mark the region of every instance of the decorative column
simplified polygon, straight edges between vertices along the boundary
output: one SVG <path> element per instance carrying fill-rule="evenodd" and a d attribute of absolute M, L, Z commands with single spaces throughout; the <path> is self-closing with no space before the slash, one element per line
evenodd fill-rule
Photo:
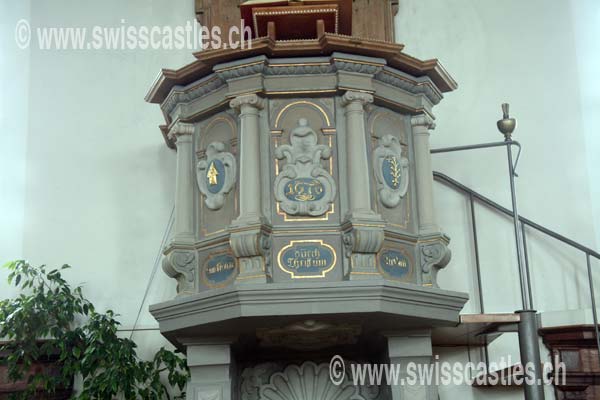
<path fill-rule="evenodd" d="M 413 116 L 411 120 L 416 168 L 415 174 L 416 182 L 419 231 L 420 236 L 419 245 L 419 256 L 422 275 L 421 282 L 422 286 L 429 286 L 438 287 L 437 280 L 437 272 L 447 265 L 451 257 L 451 253 L 447 246 L 450 239 L 442 233 L 436 222 L 433 201 L 433 175 L 431 163 L 430 144 L 430 130 L 436 128 L 433 119 L 425 113 Z"/>
<path fill-rule="evenodd" d="M 190 294 L 195 293 L 197 262 L 196 253 L 191 247 L 195 241 L 194 224 L 194 206 L 193 202 L 194 196 L 195 178 L 192 160 L 192 136 L 194 132 L 194 125 L 189 123 L 175 122 L 168 134 L 169 138 L 174 141 L 177 149 L 174 223 L 171 242 L 164 251 L 165 256 L 162 261 L 162 267 L 167 275 L 177 280 L 177 295 Z"/>
<path fill-rule="evenodd" d="M 413 134 L 414 150 L 416 165 L 416 179 L 417 199 L 419 218 L 419 230 L 421 234 L 428 234 L 440 231 L 435 222 L 433 202 L 433 178 L 431 162 L 430 147 L 429 139 L 430 135 L 429 131 L 435 128 L 432 118 L 425 114 L 420 114 L 412 117 L 411 120 Z"/>
<path fill-rule="evenodd" d="M 342 103 L 345 109 L 346 125 L 346 139 L 348 179 L 349 209 L 348 219 L 359 219 L 363 218 L 372 219 L 375 214 L 371 207 L 369 175 L 370 168 L 368 164 L 366 135 L 364 111 L 364 106 L 373 102 L 373 96 L 367 93 L 347 91 L 342 98 Z"/>
<path fill-rule="evenodd" d="M 259 111 L 264 107 L 264 100 L 254 94 L 238 96 L 230 102 L 230 107 L 239 112 L 240 116 L 240 189 L 240 215 L 237 221 L 241 223 L 242 221 L 246 224 L 260 224 L 262 219 L 261 202 L 260 167 L 260 143 L 259 120 Z"/>
<path fill-rule="evenodd" d="M 414 372 L 432 368 L 431 364 L 433 360 L 432 354 L 431 335 L 430 331 L 420 331 L 418 332 L 412 332 L 390 333 L 386 334 L 388 342 L 388 352 L 391 365 L 400 369 L 398 384 L 391 386 L 392 400 L 433 400 L 438 399 L 438 391 L 433 375 L 431 384 L 427 385 L 420 381 L 421 376 L 415 376 Z M 408 373 L 407 368 L 411 364 L 413 370 Z"/>
<path fill-rule="evenodd" d="M 267 281 L 267 265 L 266 261 L 270 244 L 270 237 L 263 230 L 264 218 L 262 214 L 261 188 L 259 112 L 264 107 L 264 100 L 254 94 L 238 96 L 230 102 L 230 107 L 239 112 L 240 116 L 240 133 L 239 148 L 240 160 L 239 164 L 240 176 L 239 182 L 240 204 L 240 214 L 230 227 L 230 245 L 235 255 L 239 260 L 240 271 L 237 279 L 237 283 L 263 283 Z"/>
<path fill-rule="evenodd" d="M 194 242 L 194 223 L 193 192 L 195 185 L 195 181 L 192 162 L 192 135 L 194 132 L 194 125 L 189 123 L 177 122 L 173 126 L 169 132 L 169 136 L 175 143 L 177 150 L 176 179 L 175 208 L 175 219 L 173 229 L 173 242 Z"/>
<path fill-rule="evenodd" d="M 368 104 L 373 102 L 373 95 L 362 92 L 347 91 L 342 97 L 342 104 L 345 109 L 346 127 L 346 140 L 349 211 L 346 216 L 346 231 L 344 235 L 344 243 L 347 255 L 350 259 L 350 270 L 346 272 L 350 280 L 382 278 L 376 267 L 376 254 L 380 249 L 384 238 L 382 217 L 372 210 L 370 192 L 370 181 L 366 130 L 365 123 L 364 107 Z"/>
<path fill-rule="evenodd" d="M 187 385 L 186 392 L 186 396 L 187 400 L 232 400 L 232 394 L 231 359 L 229 340 L 217 340 L 211 341 L 207 339 L 200 343 L 186 344 L 187 352 L 187 362 L 190 372 L 190 380 Z"/>

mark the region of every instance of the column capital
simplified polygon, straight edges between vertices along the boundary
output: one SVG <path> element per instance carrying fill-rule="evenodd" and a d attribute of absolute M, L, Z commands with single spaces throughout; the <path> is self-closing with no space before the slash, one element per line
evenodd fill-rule
<path fill-rule="evenodd" d="M 346 91 L 342 97 L 342 105 L 345 107 L 351 104 L 360 103 L 362 107 L 373 102 L 373 98 L 372 94 L 364 92 L 350 91 Z"/>
<path fill-rule="evenodd" d="M 264 108 L 264 99 L 263 99 L 255 94 L 245 94 L 247 95 L 242 95 L 235 98 L 231 100 L 229 104 L 231 108 L 237 111 L 242 111 L 243 106 L 248 106 L 254 108 L 258 110 Z"/>
<path fill-rule="evenodd" d="M 414 127 L 423 127 L 428 130 L 432 130 L 435 129 L 435 124 L 433 118 L 427 114 L 423 113 L 422 114 L 418 114 L 411 117 L 411 125 Z"/>
<path fill-rule="evenodd" d="M 191 136 L 194 132 L 194 124 L 190 123 L 186 123 L 178 121 L 173 124 L 169 130 L 167 137 L 172 140 L 177 141 L 180 137 L 185 136 Z"/>

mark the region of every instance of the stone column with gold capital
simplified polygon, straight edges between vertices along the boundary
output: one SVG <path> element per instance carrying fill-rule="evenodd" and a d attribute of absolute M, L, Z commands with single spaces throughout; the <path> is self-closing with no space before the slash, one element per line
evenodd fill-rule
<path fill-rule="evenodd" d="M 249 94 L 234 98 L 230 103 L 230 107 L 239 112 L 240 124 L 239 152 L 240 156 L 239 165 L 240 176 L 239 183 L 240 207 L 240 214 L 230 227 L 230 245 L 239 262 L 240 271 L 237 279 L 238 283 L 263 283 L 267 281 L 267 257 L 270 246 L 270 239 L 264 228 L 265 221 L 262 211 L 260 161 L 260 132 L 259 127 L 260 111 L 264 106 L 264 100 L 255 94 Z"/>
<path fill-rule="evenodd" d="M 432 118 L 426 114 L 418 114 L 411 118 L 416 166 L 416 181 L 417 199 L 419 219 L 419 230 L 420 234 L 429 234 L 439 232 L 439 228 L 435 221 L 433 201 L 433 180 L 430 150 L 430 130 L 434 129 L 435 125 Z"/>
<path fill-rule="evenodd" d="M 346 231 L 344 235 L 344 242 L 347 255 L 350 259 L 350 270 L 346 271 L 350 279 L 363 279 L 382 278 L 376 267 L 376 254 L 380 249 L 384 239 L 383 222 L 380 215 L 376 214 L 372 208 L 370 193 L 370 180 L 366 129 L 365 124 L 365 106 L 373 102 L 373 97 L 370 93 L 347 91 L 342 97 L 342 104 L 345 110 L 346 128 L 346 147 L 349 207 L 346 216 Z"/>

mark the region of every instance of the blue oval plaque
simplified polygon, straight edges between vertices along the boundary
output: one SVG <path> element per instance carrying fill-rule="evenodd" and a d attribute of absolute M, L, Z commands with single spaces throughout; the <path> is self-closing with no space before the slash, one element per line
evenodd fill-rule
<path fill-rule="evenodd" d="M 391 189 L 397 189 L 400 187 L 401 171 L 400 161 L 394 156 L 388 156 L 383 160 L 382 165 L 382 171 L 385 182 Z"/>
<path fill-rule="evenodd" d="M 231 282 L 237 273 L 237 264 L 236 259 L 232 254 L 224 253 L 209 256 L 203 268 L 202 275 L 207 286 L 212 287 L 219 287 L 224 286 Z"/>
<path fill-rule="evenodd" d="M 285 187 L 285 193 L 286 198 L 292 201 L 304 202 L 311 201 L 316 201 L 322 199 L 325 194 L 325 190 L 322 184 L 319 180 L 311 178 L 297 178 L 289 181 Z"/>
<path fill-rule="evenodd" d="M 291 275 L 292 279 L 303 278 L 321 278 L 325 277 L 327 273 L 333 269 L 336 263 L 336 254 L 334 248 L 320 240 L 300 240 L 296 241 L 292 241 L 287 245 L 281 249 L 278 255 L 278 266 L 285 272 Z"/>
<path fill-rule="evenodd" d="M 392 279 L 402 279 L 407 277 L 411 269 L 411 265 L 410 261 L 406 255 L 399 251 L 390 249 L 384 249 L 379 255 L 379 266 L 386 275 Z"/>
<path fill-rule="evenodd" d="M 206 175 L 207 185 L 208 191 L 214 194 L 219 193 L 224 186 L 226 174 L 225 167 L 222 161 L 218 159 L 213 159 L 210 163 Z"/>

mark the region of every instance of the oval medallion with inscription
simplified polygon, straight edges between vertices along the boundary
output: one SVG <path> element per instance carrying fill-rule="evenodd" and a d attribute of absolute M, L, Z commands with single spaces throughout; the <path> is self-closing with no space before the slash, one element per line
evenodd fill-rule
<path fill-rule="evenodd" d="M 278 255 L 278 265 L 280 269 L 289 274 L 295 279 L 300 278 L 321 278 L 325 277 L 327 273 L 333 269 L 336 263 L 336 254 L 334 248 L 320 240 L 300 240 L 296 241 L 292 241 L 287 245 L 281 249 Z"/>
<path fill-rule="evenodd" d="M 225 167 L 222 161 L 218 159 L 213 159 L 210 163 L 207 170 L 206 175 L 207 187 L 208 191 L 214 194 L 219 193 L 223 187 L 225 182 L 225 178 L 226 174 Z"/>
<path fill-rule="evenodd" d="M 411 263 L 406 255 L 399 251 L 390 249 L 384 249 L 378 256 L 379 265 L 382 271 L 391 279 L 401 280 L 407 277 L 411 269 Z"/>
<path fill-rule="evenodd" d="M 233 281 L 233 280 L 237 274 L 237 260 L 232 254 L 224 253 L 209 256 L 202 269 L 202 277 L 205 285 L 209 287 L 221 287 L 226 285 Z"/>
<path fill-rule="evenodd" d="M 297 178 L 289 181 L 285 186 L 285 193 L 286 198 L 292 201 L 306 202 L 319 200 L 323 198 L 325 194 L 325 190 L 322 183 L 319 180 L 311 178 Z"/>
<path fill-rule="evenodd" d="M 388 156 L 383 160 L 382 165 L 382 171 L 385 182 L 391 189 L 397 189 L 400 187 L 401 173 L 401 168 L 400 161 L 394 156 Z"/>

